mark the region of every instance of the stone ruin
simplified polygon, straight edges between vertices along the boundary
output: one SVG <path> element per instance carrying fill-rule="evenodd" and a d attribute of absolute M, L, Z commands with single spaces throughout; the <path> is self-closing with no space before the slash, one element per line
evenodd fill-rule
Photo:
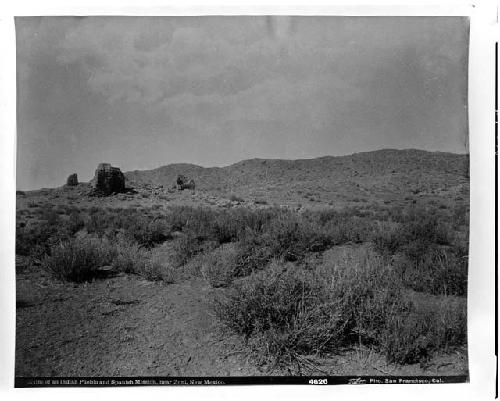
<path fill-rule="evenodd" d="M 92 181 L 93 193 L 94 195 L 103 196 L 108 196 L 114 193 L 118 193 L 125 192 L 125 178 L 123 174 L 120 169 L 116 167 L 112 167 L 109 163 L 100 163 L 95 171 L 95 175 Z"/>
<path fill-rule="evenodd" d="M 188 179 L 186 176 L 182 175 L 178 175 L 177 180 L 176 178 L 175 188 L 178 190 L 192 189 L 193 191 L 195 188 L 195 183 L 193 179 Z"/>
<path fill-rule="evenodd" d="M 66 186 L 77 186 L 78 184 L 78 180 L 77 175 L 78 174 L 74 173 L 70 175 L 69 175 L 66 181 Z"/>

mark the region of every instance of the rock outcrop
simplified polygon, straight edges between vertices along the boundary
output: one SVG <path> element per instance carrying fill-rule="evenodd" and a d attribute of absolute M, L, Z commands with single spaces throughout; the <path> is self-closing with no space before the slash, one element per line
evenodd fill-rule
<path fill-rule="evenodd" d="M 177 179 L 176 180 L 175 187 L 179 190 L 191 189 L 194 190 L 195 188 L 195 183 L 193 179 L 189 179 L 183 175 L 178 175 Z"/>
<path fill-rule="evenodd" d="M 69 186 L 77 186 L 78 184 L 78 180 L 77 175 L 78 174 L 74 173 L 70 175 L 69 175 L 66 181 L 66 185 Z"/>
<path fill-rule="evenodd" d="M 108 196 L 114 193 L 118 193 L 125 192 L 125 178 L 123 174 L 119 168 L 113 167 L 107 163 L 100 163 L 95 171 L 95 175 L 92 181 L 93 191 L 95 195 L 102 196 Z"/>

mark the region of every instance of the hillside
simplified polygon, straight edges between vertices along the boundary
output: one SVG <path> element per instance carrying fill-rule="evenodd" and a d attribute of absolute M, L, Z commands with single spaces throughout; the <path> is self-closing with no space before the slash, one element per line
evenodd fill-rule
<path fill-rule="evenodd" d="M 373 205 L 404 206 L 409 204 L 432 205 L 436 206 L 469 205 L 469 180 L 465 175 L 467 159 L 465 155 L 417 150 L 397 150 L 387 149 L 337 157 L 329 156 L 312 159 L 292 160 L 268 159 L 253 159 L 241 161 L 230 166 L 205 168 L 191 164 L 171 164 L 151 170 L 125 172 L 126 186 L 135 189 L 136 194 L 122 194 L 101 198 L 90 197 L 90 183 L 81 183 L 75 187 L 62 186 L 58 188 L 29 191 L 17 199 L 18 208 L 26 207 L 28 203 L 50 201 L 54 203 L 86 204 L 106 207 L 192 205 L 222 207 L 241 206 L 253 208 L 275 205 L 289 207 L 293 209 L 310 209 L 356 207 L 364 208 Z M 177 191 L 173 185 L 179 173 L 195 180 L 196 190 Z"/>
<path fill-rule="evenodd" d="M 329 204 L 376 201 L 389 202 L 424 197 L 468 197 L 468 180 L 465 176 L 466 155 L 416 150 L 393 150 L 389 149 L 337 157 L 330 156 L 313 159 L 291 160 L 267 159 L 257 159 L 245 160 L 226 167 L 205 168 L 190 164 L 172 164 L 152 170 L 126 172 L 125 175 L 129 185 L 136 188 L 150 189 L 162 186 L 166 189 L 171 187 L 178 174 L 183 174 L 195 180 L 198 191 L 226 197 L 233 195 L 240 197 L 247 201 L 258 201 L 290 205 L 324 203 Z"/>

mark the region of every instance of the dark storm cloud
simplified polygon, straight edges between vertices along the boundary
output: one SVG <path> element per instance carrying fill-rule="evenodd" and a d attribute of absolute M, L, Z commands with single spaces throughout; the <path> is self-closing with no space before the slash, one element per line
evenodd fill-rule
<path fill-rule="evenodd" d="M 386 147 L 462 152 L 466 125 L 468 21 L 461 18 L 444 17 L 358 18 L 336 17 L 182 17 L 171 18 L 107 17 L 43 17 L 16 19 L 18 59 L 18 186 L 24 188 L 59 185 L 69 173 L 76 171 L 87 180 L 98 162 L 107 161 L 120 166 L 123 170 L 149 168 L 174 162 L 190 162 L 206 165 L 221 165 L 252 157 L 296 158 L 343 154 Z"/>

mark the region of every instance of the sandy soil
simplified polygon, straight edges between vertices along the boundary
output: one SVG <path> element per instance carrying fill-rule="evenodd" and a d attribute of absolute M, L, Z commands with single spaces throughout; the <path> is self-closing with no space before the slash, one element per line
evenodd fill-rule
<path fill-rule="evenodd" d="M 210 289 L 202 280 L 193 280 L 184 283 L 168 285 L 143 280 L 135 276 L 119 275 L 113 278 L 77 286 L 55 282 L 41 274 L 37 276 L 18 276 L 17 315 L 16 376 L 152 376 L 207 376 L 258 375 L 263 373 L 248 362 L 249 354 L 239 339 L 222 332 L 212 314 L 208 300 Z"/>

